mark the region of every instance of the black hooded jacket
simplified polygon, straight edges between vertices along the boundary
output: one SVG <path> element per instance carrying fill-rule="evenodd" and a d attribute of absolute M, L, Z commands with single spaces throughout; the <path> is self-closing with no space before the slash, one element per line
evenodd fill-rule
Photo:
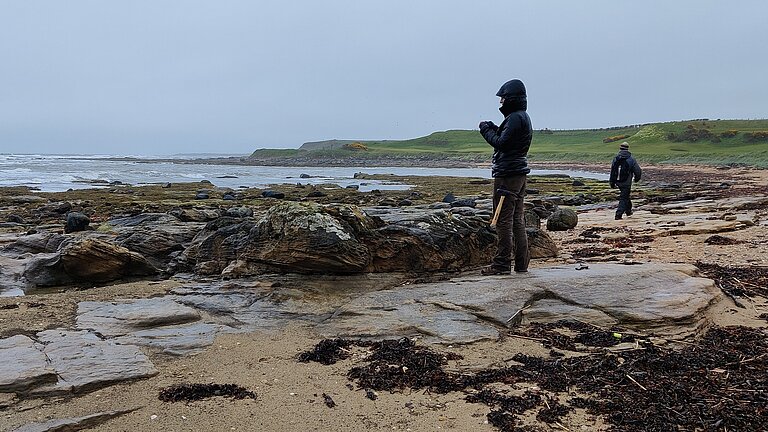
<path fill-rule="evenodd" d="M 483 122 L 480 127 L 480 132 L 484 138 L 494 149 L 492 160 L 492 177 L 506 177 L 523 174 L 528 174 L 530 170 L 527 164 L 527 155 L 532 139 L 533 131 L 531 121 L 526 111 L 527 107 L 527 99 L 521 98 L 506 101 L 500 110 L 505 114 L 505 119 L 498 127 L 491 122 Z"/>
<path fill-rule="evenodd" d="M 628 150 L 620 150 L 619 152 L 613 160 L 611 170 L 609 182 L 611 187 L 618 186 L 626 187 L 631 185 L 633 178 L 635 182 L 639 181 L 642 175 L 642 171 L 639 165 Z M 626 180 L 622 182 L 618 179 L 619 164 L 620 165 L 623 159 L 626 159 L 630 174 Z"/>

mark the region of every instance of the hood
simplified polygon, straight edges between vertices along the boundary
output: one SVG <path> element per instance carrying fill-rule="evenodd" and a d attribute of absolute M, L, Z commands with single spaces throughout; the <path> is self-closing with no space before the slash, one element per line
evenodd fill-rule
<path fill-rule="evenodd" d="M 499 90 L 496 95 L 503 98 L 508 99 L 525 99 L 527 96 L 526 90 L 524 85 L 521 81 L 517 79 L 513 79 L 503 84 Z"/>
<path fill-rule="evenodd" d="M 617 155 L 617 158 L 622 159 L 626 159 L 632 156 L 629 150 L 620 150 Z"/>

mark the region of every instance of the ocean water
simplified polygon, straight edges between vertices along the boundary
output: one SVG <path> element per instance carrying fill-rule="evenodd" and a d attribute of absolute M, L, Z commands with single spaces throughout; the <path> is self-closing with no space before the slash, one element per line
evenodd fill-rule
<path fill-rule="evenodd" d="M 29 186 L 44 192 L 51 192 L 100 187 L 108 187 L 110 182 L 120 182 L 132 185 L 144 185 L 148 184 L 209 181 L 217 186 L 233 188 L 248 187 L 263 187 L 274 184 L 300 183 L 305 184 L 336 184 L 342 187 L 357 184 L 362 192 L 374 189 L 403 190 L 411 186 L 395 182 L 354 179 L 355 173 L 433 176 L 452 176 L 490 178 L 490 168 L 430 168 L 408 167 L 285 167 L 196 164 L 144 161 L 126 161 L 109 159 L 126 156 L 106 155 L 66 155 L 0 154 L 0 186 Z M 607 180 L 609 174 L 580 171 L 558 170 L 534 170 L 533 174 L 566 174 L 577 177 Z M 299 178 L 305 173 L 311 178 Z"/>

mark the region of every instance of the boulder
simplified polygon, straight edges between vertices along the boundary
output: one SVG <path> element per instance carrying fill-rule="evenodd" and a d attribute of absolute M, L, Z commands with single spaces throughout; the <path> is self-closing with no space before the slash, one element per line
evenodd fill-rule
<path fill-rule="evenodd" d="M 476 206 L 476 202 L 475 200 L 470 198 L 471 199 L 457 199 L 451 202 L 450 201 L 450 206 L 453 207 L 468 207 L 475 208 Z"/>
<path fill-rule="evenodd" d="M 132 276 L 146 276 L 156 274 L 157 270 L 141 255 L 110 242 L 96 238 L 79 238 L 72 241 L 63 243 L 57 252 L 44 257 L 37 257 L 31 260 L 24 270 L 24 276 L 29 283 L 39 287 L 86 283 L 102 283 Z"/>
<path fill-rule="evenodd" d="M 111 230 L 117 233 L 115 240 L 117 244 L 141 255 L 146 258 L 148 262 L 157 268 L 165 268 L 175 255 L 183 251 L 199 231 L 205 226 L 201 223 L 191 222 L 182 222 L 177 218 L 168 214 L 160 213 L 147 213 L 130 217 L 111 219 L 107 223 Z"/>
<path fill-rule="evenodd" d="M 386 224 L 367 237 L 365 241 L 373 255 L 371 264 L 366 271 L 373 272 L 389 272 L 412 271 L 416 272 L 457 271 L 488 263 L 495 248 L 496 236 L 485 220 L 475 215 L 464 216 L 440 210 L 428 210 L 421 208 L 406 209 L 366 209 L 370 213 L 381 218 Z M 465 208 L 473 213 L 472 209 Z"/>
<path fill-rule="evenodd" d="M 24 218 L 23 217 L 16 214 L 9 214 L 6 219 L 8 222 L 21 224 L 25 224 L 26 222 Z"/>
<path fill-rule="evenodd" d="M 576 212 L 567 208 L 559 208 L 551 214 L 547 220 L 547 229 L 550 231 L 563 231 L 575 228 L 578 222 L 578 216 Z"/>
<path fill-rule="evenodd" d="M 311 198 L 318 197 L 323 197 L 327 196 L 327 194 L 319 190 L 311 190 L 307 195 L 307 197 Z"/>
<path fill-rule="evenodd" d="M 237 259 L 243 244 L 247 242 L 248 236 L 255 224 L 253 220 L 228 217 L 222 217 L 208 223 L 191 241 L 187 248 L 169 264 L 169 271 L 192 271 L 203 275 L 218 274 L 232 262 Z"/>
<path fill-rule="evenodd" d="M 240 255 L 240 259 L 262 263 L 272 267 L 288 271 L 312 273 L 354 273 L 363 271 L 370 262 L 370 251 L 357 237 L 377 226 L 377 222 L 356 208 L 344 206 L 321 206 L 311 202 L 299 203 L 290 202 L 273 206 L 251 231 Z"/>
<path fill-rule="evenodd" d="M 64 231 L 66 233 L 70 233 L 82 231 L 85 231 L 89 229 L 90 220 L 85 214 L 78 212 L 71 212 L 67 214 L 66 223 Z"/>
<path fill-rule="evenodd" d="M 173 216 L 184 222 L 207 222 L 216 219 L 221 216 L 218 210 L 201 208 L 187 209 L 176 208 L 169 211 L 168 214 Z"/>
<path fill-rule="evenodd" d="M 270 198 L 281 199 L 285 198 L 285 194 L 284 193 L 270 190 L 266 190 L 262 192 L 262 196 L 266 198 Z"/>
<path fill-rule="evenodd" d="M 524 213 L 524 217 L 525 223 L 526 228 L 530 228 L 541 229 L 541 218 L 537 212 L 533 209 L 526 209 Z"/>
<path fill-rule="evenodd" d="M 236 218 L 244 218 L 253 217 L 253 210 L 247 207 L 234 207 L 227 209 L 224 213 L 225 216 Z"/>
<path fill-rule="evenodd" d="M 528 240 L 529 254 L 531 259 L 544 258 L 550 258 L 558 256 L 559 250 L 557 244 L 545 231 L 534 228 L 526 228 L 526 232 Z"/>

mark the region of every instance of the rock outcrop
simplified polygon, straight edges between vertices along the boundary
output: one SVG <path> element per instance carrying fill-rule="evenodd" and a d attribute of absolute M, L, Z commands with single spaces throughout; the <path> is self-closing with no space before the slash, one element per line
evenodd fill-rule
<path fill-rule="evenodd" d="M 475 215 L 473 208 L 469 217 L 438 209 L 374 207 L 363 210 L 355 206 L 339 205 L 322 206 L 311 202 L 286 202 L 272 207 L 259 222 L 230 218 L 222 218 L 210 223 L 198 235 L 176 263 L 181 268 L 191 268 L 202 274 L 219 274 L 223 271 L 239 276 L 268 272 L 329 273 L 346 274 L 367 272 L 440 271 L 455 271 L 481 265 L 489 259 L 495 235 L 483 218 Z"/>
<path fill-rule="evenodd" d="M 156 268 L 165 269 L 169 262 L 189 245 L 194 237 L 206 224 L 195 222 L 184 222 L 173 215 L 158 213 L 146 213 L 135 216 L 108 220 L 106 225 L 111 232 L 117 233 L 115 240 L 117 244 L 141 255 Z"/>
<path fill-rule="evenodd" d="M 272 207 L 251 231 L 237 258 L 242 260 L 259 263 L 271 267 L 288 271 L 312 273 L 353 273 L 365 271 L 371 260 L 371 253 L 364 240 L 369 234 L 382 223 L 368 216 L 357 208 L 348 206 L 322 206 L 312 203 L 298 203 L 286 202 Z"/>
<path fill-rule="evenodd" d="M 27 281 L 36 286 L 40 287 L 88 283 L 102 283 L 121 279 L 125 277 L 154 275 L 157 271 L 143 256 L 110 242 L 96 238 L 80 237 L 62 243 L 57 252 L 32 259 L 27 265 L 23 274 Z"/>

